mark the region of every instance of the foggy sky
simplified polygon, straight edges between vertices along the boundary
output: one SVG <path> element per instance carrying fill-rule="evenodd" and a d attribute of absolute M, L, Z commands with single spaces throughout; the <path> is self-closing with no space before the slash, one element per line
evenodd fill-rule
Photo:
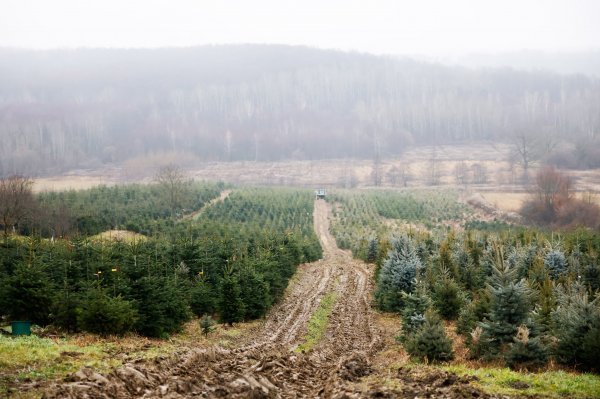
<path fill-rule="evenodd" d="M 549 51 L 574 51 L 600 48 L 600 1 L 590 0 L 437 0 L 416 1 L 386 0 L 357 1 L 353 0 L 253 0 L 224 1 L 186 0 L 3 0 L 0 4 L 0 47 L 22 47 L 39 49 L 85 47 L 154 47 L 236 43 L 273 43 L 302 45 L 382 54 L 456 54 L 474 52 L 497 52 L 531 49 Z"/>

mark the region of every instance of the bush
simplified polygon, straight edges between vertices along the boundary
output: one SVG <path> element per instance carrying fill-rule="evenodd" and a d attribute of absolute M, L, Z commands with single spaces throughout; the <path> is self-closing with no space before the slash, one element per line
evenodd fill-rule
<path fill-rule="evenodd" d="M 431 310 L 425 313 L 425 320 L 423 324 L 414 334 L 410 335 L 406 341 L 405 346 L 408 353 L 413 357 L 430 361 L 444 361 L 453 359 L 452 341 L 447 336 L 444 329 L 444 324 L 437 314 Z"/>
<path fill-rule="evenodd" d="M 107 295 L 105 291 L 100 288 L 96 288 L 89 291 L 81 304 L 81 308 L 79 308 L 77 320 L 78 327 L 82 330 L 103 335 L 121 335 L 133 329 L 137 316 L 134 308 L 130 302 L 125 300 L 120 297 L 111 297 Z"/>

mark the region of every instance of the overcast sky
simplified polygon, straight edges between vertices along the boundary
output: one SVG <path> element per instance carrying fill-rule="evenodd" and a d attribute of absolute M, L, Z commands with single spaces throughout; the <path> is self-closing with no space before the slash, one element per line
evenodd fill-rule
<path fill-rule="evenodd" d="M 461 54 L 473 52 L 500 52 L 527 49 L 555 51 L 600 49 L 600 0 L 367 0 L 363 1 L 345 0 L 242 0 L 236 1 L 214 0 L 0 0 L 0 46 L 36 48 L 109 47 L 154 47 L 233 43 L 271 43 L 294 44 L 376 53 L 399 54 Z"/>

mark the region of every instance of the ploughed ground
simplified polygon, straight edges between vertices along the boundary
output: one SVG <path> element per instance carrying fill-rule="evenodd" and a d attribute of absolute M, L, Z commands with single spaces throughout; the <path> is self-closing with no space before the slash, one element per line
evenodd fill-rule
<path fill-rule="evenodd" d="M 371 305 L 371 297 L 373 288 L 372 267 L 353 258 L 349 252 L 339 249 L 329 230 L 330 207 L 324 200 L 316 200 L 314 215 L 315 228 L 322 244 L 324 254 L 323 259 L 313 263 L 301 265 L 297 275 L 289 286 L 284 299 L 270 311 L 263 324 L 249 340 L 230 350 L 219 346 L 191 349 L 153 360 L 127 364 L 104 376 L 89 368 L 82 369 L 62 382 L 51 385 L 44 394 L 45 398 L 185 398 L 189 397 L 260 398 L 293 398 L 308 397 L 337 398 L 370 397 L 447 397 L 472 398 L 489 396 L 470 385 L 467 379 L 445 372 L 432 372 L 422 375 L 414 371 L 395 368 L 393 372 L 380 366 L 373 366 L 373 360 L 384 346 L 383 334 L 377 324 Z M 327 293 L 334 293 L 336 298 L 325 333 L 318 343 L 305 353 L 297 349 L 305 340 L 308 321 L 319 306 L 321 300 Z"/>

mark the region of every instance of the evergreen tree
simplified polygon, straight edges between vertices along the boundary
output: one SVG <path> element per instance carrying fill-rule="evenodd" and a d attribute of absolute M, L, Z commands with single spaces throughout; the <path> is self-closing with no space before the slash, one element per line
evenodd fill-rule
<path fill-rule="evenodd" d="M 215 322 L 214 321 L 210 315 L 204 315 L 200 321 L 200 325 L 202 333 L 206 338 L 209 334 L 213 332 L 215 328 L 214 327 Z"/>
<path fill-rule="evenodd" d="M 506 365 L 513 369 L 535 370 L 545 365 L 548 359 L 547 349 L 542 343 L 539 337 L 529 338 L 529 330 L 524 324 L 518 327 L 516 336 L 514 338 L 514 342 L 510 344 L 505 356 Z"/>
<path fill-rule="evenodd" d="M 404 307 L 402 311 L 402 335 L 399 340 L 403 340 L 418 330 L 425 323 L 425 313 L 431 306 L 431 300 L 427 293 L 427 287 L 420 281 L 415 288 L 414 292 L 409 294 L 404 294 Z"/>
<path fill-rule="evenodd" d="M 231 325 L 235 322 L 243 321 L 244 312 L 245 312 L 241 289 L 237 276 L 231 273 L 226 273 L 220 284 L 219 307 L 220 318 L 221 322 L 227 323 Z"/>
<path fill-rule="evenodd" d="M 129 331 L 134 327 L 137 316 L 134 308 L 131 303 L 119 297 L 111 297 L 102 289 L 98 287 L 90 290 L 82 302 L 78 312 L 78 327 L 83 330 L 102 335 L 110 335 L 112 334 L 121 335 Z"/>
<path fill-rule="evenodd" d="M 42 266 L 35 264 L 21 262 L 16 267 L 13 274 L 7 279 L 7 283 L 4 287 L 4 300 L 0 301 L 5 303 L 5 311 L 12 320 L 26 320 L 41 325 L 47 325 L 50 321 L 50 314 L 53 306 L 54 292 L 53 288 Z"/>
<path fill-rule="evenodd" d="M 132 284 L 132 297 L 135 301 L 139 317 L 136 326 L 136 330 L 143 335 L 154 337 L 164 337 L 181 329 L 183 323 L 190 319 L 190 314 L 186 300 L 186 295 L 183 295 L 174 278 L 158 277 L 150 276 L 152 277 L 144 277 Z"/>
<path fill-rule="evenodd" d="M 457 332 L 465 336 L 468 342 L 471 337 L 470 333 L 476 328 L 479 322 L 481 322 L 490 311 L 490 300 L 489 291 L 485 290 L 479 290 L 473 294 L 473 299 L 469 301 L 466 305 L 461 308 L 457 322 Z"/>
<path fill-rule="evenodd" d="M 591 292 L 600 291 L 600 267 L 597 262 L 590 260 L 588 264 L 583 268 L 583 274 L 582 276 L 583 280 Z"/>
<path fill-rule="evenodd" d="M 421 359 L 425 358 L 428 361 L 442 361 L 451 360 L 454 356 L 452 346 L 452 342 L 446 335 L 443 322 L 435 312 L 428 310 L 425 315 L 425 320 L 422 326 L 414 333 L 407 338 L 405 345 L 408 353 L 413 357 Z"/>
<path fill-rule="evenodd" d="M 216 293 L 212 286 L 204 279 L 199 279 L 191 289 L 190 300 L 190 306 L 192 311 L 196 316 L 200 317 L 204 315 L 209 315 L 214 314 L 217 308 Z"/>
<path fill-rule="evenodd" d="M 556 359 L 560 362 L 575 365 L 581 365 L 587 368 L 596 368 L 600 362 L 600 345 L 597 339 L 600 334 L 600 297 L 590 300 L 589 295 L 581 284 L 576 283 L 567 288 L 559 285 L 556 289 L 557 306 L 551 316 L 553 323 L 553 332 L 558 341 L 555 350 Z"/>
<path fill-rule="evenodd" d="M 53 325 L 64 329 L 70 332 L 75 332 L 79 330 L 78 321 L 78 316 L 81 305 L 81 301 L 78 295 L 74 293 L 65 293 L 58 298 L 54 303 L 53 312 Z"/>
<path fill-rule="evenodd" d="M 402 300 L 402 292 L 407 293 L 411 293 L 413 289 L 417 272 L 422 268 L 422 264 L 416 253 L 415 246 L 411 239 L 404 235 L 392 241 L 392 249 L 391 249 L 385 262 L 380 271 L 377 289 L 375 295 L 379 308 L 385 311 L 393 311 L 397 312 L 401 310 L 403 305 Z"/>
<path fill-rule="evenodd" d="M 432 292 L 432 298 L 436 309 L 442 318 L 448 320 L 453 320 L 457 318 L 463 301 L 460 288 L 456 282 L 450 277 L 448 272 L 444 269 L 434 284 Z"/>
<path fill-rule="evenodd" d="M 498 345 L 510 342 L 515 335 L 518 326 L 525 323 L 528 317 L 530 309 L 530 292 L 524 280 L 516 280 L 517 270 L 501 263 L 500 266 L 494 269 L 494 274 L 488 287 L 490 294 L 490 312 L 488 316 L 489 320 L 481 324 L 484 332 L 490 338 Z"/>
<path fill-rule="evenodd" d="M 551 249 L 544 257 L 544 265 L 548 271 L 549 274 L 552 279 L 556 279 L 560 276 L 567 271 L 567 262 L 564 254 L 562 251 L 555 249 Z"/>
<path fill-rule="evenodd" d="M 263 316 L 271 305 L 271 301 L 269 293 L 269 285 L 264 279 L 262 275 L 254 270 L 247 268 L 241 272 L 239 277 L 241 292 L 241 299 L 244 305 L 244 319 L 256 319 Z"/>
<path fill-rule="evenodd" d="M 379 242 L 377 238 L 378 237 L 371 237 L 368 241 L 367 253 L 366 257 L 366 261 L 370 263 L 374 263 L 377 259 L 378 252 L 379 248 Z"/>

